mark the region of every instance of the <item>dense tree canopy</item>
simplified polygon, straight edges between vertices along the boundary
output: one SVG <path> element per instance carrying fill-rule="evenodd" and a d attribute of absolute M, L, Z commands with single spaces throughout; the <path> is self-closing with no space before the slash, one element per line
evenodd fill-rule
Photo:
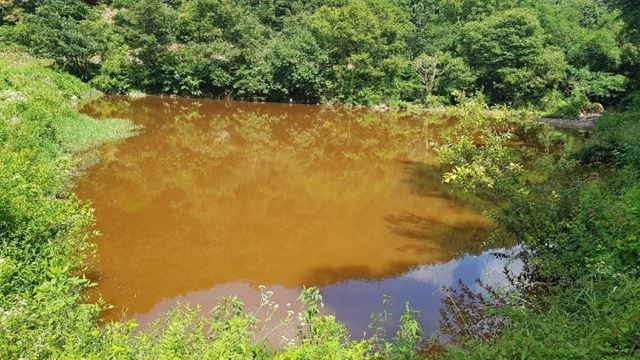
<path fill-rule="evenodd" d="M 92 77 L 99 66 L 99 57 L 104 51 L 103 46 L 105 42 L 103 38 L 101 26 L 93 9 L 80 1 L 45 1 L 41 6 L 34 8 L 34 12 L 26 15 L 16 28 L 14 34 L 20 42 L 26 45 L 41 56 L 54 59 L 66 70 L 82 78 L 88 79 Z"/>
<path fill-rule="evenodd" d="M 610 4 L 620 9 L 623 17 L 626 20 L 630 36 L 636 37 L 640 36 L 640 5 L 637 1 L 633 0 L 607 0 Z"/>
<path fill-rule="evenodd" d="M 14 0 L 0 3 L 3 24 L 2 38 L 24 45 L 34 54 L 54 59 L 61 67 L 109 92 L 138 91 L 196 96 L 225 96 L 286 101 L 397 105 L 420 103 L 431 106 L 455 101 L 455 93 L 481 93 L 489 103 L 552 109 L 567 107 L 573 111 L 591 101 L 610 103 L 623 94 L 627 85 L 638 78 L 638 47 L 634 42 L 639 11 L 634 1 L 604 0 L 490 0 L 316 0 L 312 1 L 252 0 L 118 0 L 106 2 L 47 0 L 40 1 Z"/>
<path fill-rule="evenodd" d="M 494 102 L 524 104 L 528 101 L 542 98 L 547 91 L 556 89 L 566 72 L 564 55 L 561 50 L 552 46 L 545 47 L 545 32 L 536 16 L 530 10 L 514 9 L 497 13 L 482 20 L 468 23 L 464 29 L 461 41 L 461 52 L 469 61 L 472 68 L 477 69 L 479 75 L 478 84 Z"/>

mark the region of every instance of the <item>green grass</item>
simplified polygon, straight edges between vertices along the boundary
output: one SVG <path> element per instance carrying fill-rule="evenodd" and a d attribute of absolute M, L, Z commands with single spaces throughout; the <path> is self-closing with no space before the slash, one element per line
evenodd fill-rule
<path fill-rule="evenodd" d="M 636 279 L 621 279 L 617 284 L 599 283 L 594 281 L 577 283 L 573 288 L 558 291 L 544 297 L 544 301 L 537 304 L 545 307 L 540 309 L 520 308 L 511 308 L 505 312 L 511 323 L 503 334 L 488 342 L 470 341 L 462 348 L 454 348 L 446 357 L 450 359 L 637 359 L 640 313 L 640 282 Z"/>
<path fill-rule="evenodd" d="M 18 54 L 0 54 L 0 97 L 3 101 L 0 106 L 0 115 L 11 120 L 14 127 L 45 127 L 52 131 L 45 136 L 34 136 L 43 146 L 47 142 L 56 142 L 60 150 L 70 152 L 88 150 L 108 141 L 125 138 L 134 134 L 137 127 L 128 120 L 111 120 L 97 121 L 78 112 L 75 106 L 102 95 L 86 84 L 71 76 L 48 68 L 46 62 Z M 18 142 L 23 141 L 24 133 L 18 133 L 14 140 Z"/>

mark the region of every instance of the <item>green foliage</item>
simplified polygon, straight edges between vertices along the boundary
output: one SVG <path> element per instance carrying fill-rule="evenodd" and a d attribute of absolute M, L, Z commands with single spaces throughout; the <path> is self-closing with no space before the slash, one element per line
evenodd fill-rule
<path fill-rule="evenodd" d="M 317 39 L 319 46 L 327 52 L 329 59 L 328 65 L 331 70 L 328 74 L 329 98 L 342 102 L 353 103 L 375 104 L 390 99 L 402 99 L 404 82 L 410 81 L 411 63 L 405 58 L 407 38 L 412 30 L 412 26 L 402 8 L 393 2 L 373 0 L 351 0 L 345 6 L 335 7 L 324 6 L 317 10 L 309 19 L 310 28 Z"/>
<path fill-rule="evenodd" d="M 582 109 L 590 104 L 589 99 L 585 94 L 580 91 L 573 91 L 569 97 L 564 97 L 552 98 L 548 100 L 549 104 L 545 107 L 552 110 L 552 112 L 548 114 L 548 117 L 555 118 L 575 118 L 580 115 Z"/>
<path fill-rule="evenodd" d="M 462 41 L 462 50 L 472 67 L 479 69 L 479 84 L 494 102 L 505 102 L 520 105 L 539 99 L 550 89 L 555 89 L 564 76 L 566 66 L 563 55 L 559 48 L 544 48 L 544 30 L 533 12 L 522 9 L 514 9 L 491 16 L 481 21 L 468 23 L 464 31 Z"/>
<path fill-rule="evenodd" d="M 127 93 L 131 90 L 133 85 L 130 80 L 130 72 L 133 71 L 132 67 L 127 58 L 128 47 L 122 46 L 110 52 L 102 64 L 98 75 L 91 80 L 91 84 L 101 90 L 113 94 L 122 94 Z"/>
<path fill-rule="evenodd" d="M 618 105 L 618 109 L 624 111 L 632 111 L 636 112 L 640 111 L 640 92 L 636 90 L 627 95 Z"/>
<path fill-rule="evenodd" d="M 99 122 L 79 114 L 73 107 L 75 102 L 96 95 L 95 91 L 71 76 L 59 73 L 28 57 L 17 55 L 1 57 L 0 62 L 0 205 L 0 320 L 0 357 L 11 358 L 19 354 L 25 357 L 48 357 L 60 352 L 65 343 L 92 328 L 99 308 L 95 305 L 81 305 L 82 292 L 90 283 L 77 273 L 83 268 L 83 258 L 92 252 L 88 242 L 93 221 L 91 211 L 66 191 L 66 182 L 75 168 L 71 153 L 86 150 L 107 140 L 129 136 L 134 128 L 131 123 L 122 121 Z"/>
<path fill-rule="evenodd" d="M 454 349 L 446 356 L 451 359 L 558 359 L 599 358 L 636 359 L 638 354 L 634 347 L 639 335 L 640 323 L 638 296 L 640 283 L 636 280 L 622 279 L 614 284 L 598 284 L 591 282 L 580 282 L 573 289 L 561 290 L 547 297 L 547 308 L 540 313 L 533 309 L 511 309 L 507 311 L 511 323 L 504 335 L 489 342 L 473 342 L 468 344 L 468 350 Z"/>
<path fill-rule="evenodd" d="M 493 202 L 497 205 L 506 200 L 507 193 L 503 189 L 520 189 L 523 185 L 521 178 L 523 167 L 517 159 L 514 149 L 504 145 L 508 141 L 517 141 L 512 133 L 500 131 L 500 128 L 508 124 L 504 115 L 500 114 L 496 116 L 488 113 L 481 102 L 471 100 L 459 106 L 457 114 L 460 118 L 460 122 L 447 134 L 444 142 L 437 149 L 440 162 L 451 167 L 449 171 L 445 173 L 443 179 L 445 183 L 458 184 L 467 192 L 474 193 Z"/>
<path fill-rule="evenodd" d="M 635 0 L 607 0 L 607 2 L 621 10 L 621 15 L 625 18 L 630 36 L 631 36 L 637 39 L 640 34 L 639 30 L 640 28 L 640 8 Z"/>
<path fill-rule="evenodd" d="M 516 239 L 529 253 L 529 288 L 519 306 L 505 308 L 509 324 L 504 334 L 488 342 L 471 341 L 465 344 L 466 352 L 453 349 L 449 356 L 455 358 L 579 358 L 591 356 L 602 358 L 634 358 L 639 355 L 636 345 L 640 323 L 638 305 L 640 268 L 637 260 L 640 255 L 640 228 L 638 221 L 640 154 L 637 138 L 640 134 L 639 113 L 606 114 L 597 122 L 593 136 L 575 148 L 568 147 L 560 158 L 550 151 L 557 136 L 541 135 L 548 131 L 541 127 L 533 139 L 509 130 L 510 126 L 498 117 L 478 116 L 473 107 L 465 107 L 458 127 L 462 134 L 474 134 L 471 138 L 455 133 L 451 144 L 442 145 L 439 150 L 441 158 L 449 167 L 444 179 L 495 203 L 496 208 L 489 213 L 503 231 Z M 523 159 L 533 159 L 537 161 L 524 166 Z"/>
<path fill-rule="evenodd" d="M 176 11 L 160 0 L 145 0 L 134 3 L 131 8 L 117 13 L 114 18 L 116 26 L 120 27 L 124 38 L 129 47 L 128 54 L 131 58 L 132 72 L 133 77 L 132 82 L 134 88 L 147 89 L 154 92 L 162 92 L 165 75 L 163 71 L 168 65 L 175 66 L 176 62 L 174 54 L 169 51 L 169 47 L 175 40 L 175 29 L 177 18 Z"/>
<path fill-rule="evenodd" d="M 281 36 L 273 39 L 270 45 L 267 61 L 271 71 L 270 98 L 278 100 L 289 100 L 317 102 L 321 99 L 325 87 L 324 70 L 328 62 L 328 57 L 318 45 L 312 33 L 304 25 L 297 22 L 293 21 L 286 23 L 285 28 Z"/>
<path fill-rule="evenodd" d="M 460 57 L 455 57 L 449 52 L 432 55 L 422 54 L 415 59 L 414 66 L 414 70 L 425 88 L 427 103 L 429 98 L 436 97 L 441 97 L 444 103 L 449 103 L 453 98 L 455 93 L 461 91 L 470 91 L 476 79 L 474 72 L 466 63 L 464 59 Z"/>
<path fill-rule="evenodd" d="M 546 1 L 537 2 L 534 7 L 546 31 L 549 35 L 549 40 L 552 44 L 565 50 L 566 57 L 572 66 L 578 68 L 586 67 L 593 71 L 615 72 L 620 61 L 621 47 L 619 39 L 622 34 L 622 24 L 618 19 L 618 13 L 609 11 L 601 1 L 581 0 L 571 0 L 562 2 Z"/>
<path fill-rule="evenodd" d="M 38 56 L 53 59 L 64 69 L 75 75 L 85 79 L 91 78 L 98 67 L 98 58 L 102 53 L 104 40 L 102 34 L 101 24 L 95 21 L 96 16 L 93 10 L 83 2 L 78 0 L 67 1 L 57 0 L 47 0 L 37 7 L 34 14 L 26 15 L 16 28 L 14 36 L 17 42 L 30 48 L 32 53 Z"/>
<path fill-rule="evenodd" d="M 584 95 L 585 99 L 603 100 L 609 98 L 618 93 L 621 93 L 625 88 L 627 80 L 623 75 L 615 75 L 599 72 L 592 72 L 586 69 L 576 70 L 571 72 L 571 85 L 573 88 L 573 97 L 577 94 Z"/>
<path fill-rule="evenodd" d="M 509 324 L 504 334 L 488 342 L 472 342 L 446 355 L 453 358 L 637 358 L 640 234 L 638 219 L 640 164 L 638 97 L 633 91 L 640 82 L 639 9 L 636 1 L 564 0 L 435 0 L 415 1 L 349 0 L 284 1 L 178 0 L 118 0 L 98 5 L 77 0 L 0 0 L 2 55 L 0 65 L 0 358 L 57 358 L 412 358 L 421 331 L 408 307 L 395 340 L 380 336 L 355 342 L 332 316 L 320 315 L 321 299 L 317 291 L 309 288 L 300 296 L 305 305 L 296 344 L 273 353 L 255 331 L 258 319 L 231 298 L 213 310 L 214 317 L 200 317 L 197 309 L 185 307 L 172 311 L 146 331 L 136 333 L 134 322 L 97 326 L 98 305 L 85 304 L 84 291 L 90 284 L 81 275 L 86 254 L 91 256 L 92 212 L 69 192 L 68 181 L 98 144 L 132 135 L 136 127 L 120 120 L 98 122 L 75 111 L 76 102 L 98 95 L 82 82 L 48 68 L 50 62 L 108 92 L 142 91 L 194 96 L 228 96 L 300 101 L 403 105 L 417 101 L 429 105 L 461 102 L 456 111 L 460 122 L 437 152 L 448 170 L 444 179 L 497 205 L 490 214 L 502 230 L 530 251 L 534 281 L 553 286 L 541 294 L 524 294 L 527 306 L 505 309 Z M 540 107 L 573 116 L 594 100 L 608 105 L 625 96 L 620 108 L 629 112 L 605 114 L 598 122 L 591 138 L 562 155 L 557 152 L 567 138 L 504 109 L 486 110 L 484 103 Z M 52 62 L 14 55 L 13 42 Z M 463 94 L 476 92 L 477 98 L 469 103 Z"/>
<path fill-rule="evenodd" d="M 391 1 L 369 0 L 262 1 L 200 0 L 121 0 L 93 6 L 81 1 L 48 0 L 41 2 L 11 0 L 1 6 L 6 25 L 0 35 L 4 42 L 18 42 L 39 56 L 52 58 L 62 67 L 108 92 L 120 93 L 135 91 L 193 96 L 227 96 L 247 99 L 258 98 L 278 101 L 323 102 L 402 106 L 412 103 L 422 103 L 428 106 L 455 103 L 454 92 L 485 92 L 489 103 L 528 107 L 559 108 L 562 113 L 580 96 L 609 105 L 626 87 L 625 76 L 634 84 L 639 81 L 637 45 L 631 28 L 625 28 L 619 17 L 632 21 L 627 15 L 632 7 L 620 0 L 624 13 L 613 11 L 600 0 L 537 1 L 523 0 L 496 1 L 462 0 Z M 436 76 L 425 77 L 435 63 Z"/>
<path fill-rule="evenodd" d="M 268 90 L 269 69 L 264 71 L 264 51 L 262 47 L 267 38 L 266 34 L 268 29 L 262 25 L 256 15 L 250 12 L 248 8 L 237 2 L 224 0 L 195 0 L 184 2 L 179 11 L 180 17 L 178 38 L 181 42 L 177 44 L 180 63 L 189 65 L 179 65 L 179 71 L 186 67 L 187 73 L 178 72 L 169 77 L 167 88 L 175 87 L 172 83 L 182 81 L 186 78 L 201 84 L 191 91 L 187 88 L 177 92 L 181 94 L 201 95 L 206 94 L 221 95 L 231 87 L 241 96 L 261 94 Z M 183 49 L 181 43 L 186 45 Z"/>
<path fill-rule="evenodd" d="M 13 24 L 23 19 L 26 14 L 30 14 L 34 12 L 39 5 L 40 5 L 41 1 L 37 0 L 7 0 L 0 3 L 0 24 L 8 23 L 9 24 Z"/>

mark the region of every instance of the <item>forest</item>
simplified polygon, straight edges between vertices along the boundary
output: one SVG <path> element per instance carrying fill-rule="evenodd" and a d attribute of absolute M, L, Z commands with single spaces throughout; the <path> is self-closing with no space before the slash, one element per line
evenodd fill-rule
<path fill-rule="evenodd" d="M 567 116 L 576 115 L 580 108 L 594 101 L 607 105 L 615 104 L 638 79 L 637 48 L 620 15 L 634 13 L 626 8 L 615 8 L 601 0 L 503 0 L 497 0 L 297 1 L 208 0 L 186 1 L 45 1 L 11 0 L 1 5 L 3 28 L 0 38 L 6 43 L 17 43 L 36 56 L 53 59 L 60 68 L 109 93 L 141 92 L 200 97 L 230 97 L 244 99 L 406 107 L 414 104 L 431 107 L 455 103 L 462 94 L 483 96 L 486 103 L 529 108 Z M 631 1 L 620 6 L 633 6 Z"/>
<path fill-rule="evenodd" d="M 640 4 L 632 0 L 97 0 L 0 0 L 0 358 L 124 359 L 245 358 L 316 359 L 637 359 L 640 355 L 640 89 Z M 488 299 L 463 291 L 446 305 L 466 315 L 443 326 L 450 341 L 424 337 L 409 305 L 394 336 L 353 339 L 335 317 L 321 313 L 322 297 L 317 289 L 308 288 L 299 297 L 304 306 L 296 343 L 278 350 L 254 339 L 258 321 L 237 299 L 225 299 L 206 317 L 198 317 L 199 309 L 186 306 L 172 310 L 148 329 L 140 332 L 135 321 L 102 324 L 99 314 L 108 304 L 88 302 L 85 291 L 95 285 L 83 275 L 94 250 L 94 210 L 73 193 L 73 178 L 99 160 L 99 145 L 135 136 L 141 129 L 129 120 L 95 120 L 78 112 L 77 106 L 104 94 L 152 94 L 188 97 L 319 104 L 329 107 L 373 107 L 398 110 L 442 109 L 458 122 L 435 148 L 446 185 L 495 205 L 486 214 L 497 224 L 492 238 L 506 237 L 518 244 L 525 271 L 514 280 L 514 292 L 491 292 Z M 569 136 L 537 121 L 541 117 L 577 119 L 594 110 L 603 112 L 589 133 Z"/>

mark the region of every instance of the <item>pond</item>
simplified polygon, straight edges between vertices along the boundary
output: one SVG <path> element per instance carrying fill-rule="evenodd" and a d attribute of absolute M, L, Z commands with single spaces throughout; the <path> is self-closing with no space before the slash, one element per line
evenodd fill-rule
<path fill-rule="evenodd" d="M 303 287 L 319 287 L 324 297 L 324 312 L 336 314 L 354 336 L 361 337 L 367 330 L 370 313 L 381 311 L 383 295 L 391 296 L 389 325 L 392 329 L 407 302 L 421 313 L 420 321 L 427 330 L 437 329 L 442 286 L 456 286 L 459 278 L 471 286 L 476 278 L 492 284 L 506 283 L 502 271 L 505 261 L 492 256 L 487 240 L 492 225 L 481 213 L 476 203 L 442 186 L 440 169 L 430 151 L 431 138 L 437 137 L 438 125 L 427 126 L 420 116 L 392 112 L 334 109 L 306 105 L 266 104 L 216 100 L 182 99 L 149 96 L 143 98 L 107 97 L 84 107 L 84 112 L 97 118 L 127 118 L 144 127 L 140 135 L 102 148 L 102 160 L 78 180 L 77 195 L 94 206 L 99 231 L 97 259 L 89 276 L 98 283 L 97 291 L 113 308 L 102 315 L 107 320 L 134 318 L 144 326 L 177 303 L 201 304 L 207 310 L 222 296 L 236 295 L 251 308 L 258 307 L 262 285 L 273 292 L 276 302 L 293 303 Z"/>

